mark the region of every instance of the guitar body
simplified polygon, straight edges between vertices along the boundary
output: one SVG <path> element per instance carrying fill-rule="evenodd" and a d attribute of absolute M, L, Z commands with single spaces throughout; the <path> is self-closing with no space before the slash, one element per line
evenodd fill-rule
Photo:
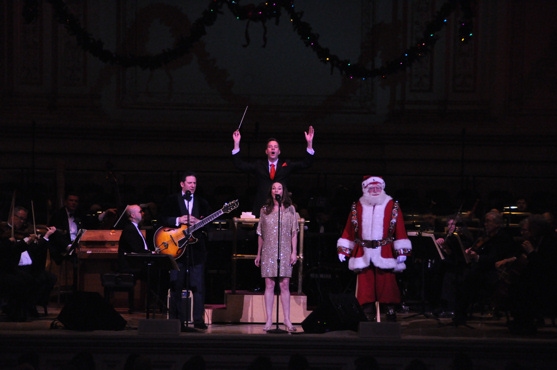
<path fill-rule="evenodd" d="M 182 256 L 188 245 L 196 243 L 197 239 L 188 233 L 188 225 L 183 225 L 180 227 L 173 228 L 169 227 L 161 227 L 155 232 L 154 239 L 154 246 L 157 253 L 170 255 L 176 259 Z"/>
<path fill-rule="evenodd" d="M 177 259 L 183 255 L 188 245 L 196 243 L 199 240 L 193 236 L 194 232 L 224 214 L 230 212 L 239 206 L 238 199 L 227 203 L 226 202 L 220 210 L 202 219 L 196 224 L 189 227 L 185 225 L 178 227 L 160 227 L 155 233 L 153 238 L 156 253 L 170 255 Z"/>

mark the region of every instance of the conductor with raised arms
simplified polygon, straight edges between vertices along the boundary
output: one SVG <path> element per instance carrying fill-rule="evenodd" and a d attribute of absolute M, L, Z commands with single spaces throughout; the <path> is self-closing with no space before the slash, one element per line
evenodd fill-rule
<path fill-rule="evenodd" d="M 268 138 L 265 151 L 267 159 L 259 159 L 253 162 L 249 162 L 242 159 L 240 152 L 240 146 L 241 136 L 239 128 L 233 132 L 232 139 L 233 137 L 234 147 L 232 151 L 232 156 L 235 167 L 243 172 L 250 173 L 256 176 L 257 188 L 254 203 L 252 209 L 252 213 L 258 217 L 260 212 L 261 207 L 265 204 L 268 192 L 274 182 L 279 182 L 287 186 L 290 174 L 302 169 L 308 168 L 312 165 L 314 156 L 313 142 L 314 134 L 314 128 L 309 126 L 308 131 L 304 133 L 307 145 L 306 153 L 303 159 L 298 161 L 278 158 L 281 153 L 279 144 L 277 140 L 273 138 Z"/>

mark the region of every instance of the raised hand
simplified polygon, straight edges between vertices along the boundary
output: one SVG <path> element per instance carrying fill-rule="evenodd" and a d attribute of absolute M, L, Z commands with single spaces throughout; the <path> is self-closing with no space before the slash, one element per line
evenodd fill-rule
<path fill-rule="evenodd" d="M 312 144 L 314 136 L 314 130 L 313 126 L 309 126 L 308 131 L 306 131 L 304 132 L 307 144 L 308 149 L 312 149 Z"/>

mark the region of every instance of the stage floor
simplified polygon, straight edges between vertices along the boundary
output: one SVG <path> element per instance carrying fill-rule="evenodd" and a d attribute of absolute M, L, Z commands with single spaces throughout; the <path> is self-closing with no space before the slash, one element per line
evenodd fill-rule
<path fill-rule="evenodd" d="M 413 359 L 421 359 L 432 369 L 447 369 L 455 355 L 463 353 L 473 359 L 476 369 L 502 369 L 510 363 L 520 364 L 522 369 L 554 369 L 557 362 L 554 350 L 557 337 L 557 328 L 546 318 L 546 326 L 540 328 L 535 335 L 525 336 L 514 335 L 509 332 L 504 318 L 496 319 L 476 313 L 467 326 L 453 327 L 449 319 L 436 319 L 412 312 L 398 314 L 397 332 L 378 335 L 350 330 L 331 331 L 324 333 L 305 333 L 299 323 L 295 325 L 298 329 L 295 333 L 273 334 L 264 332 L 262 323 L 237 324 L 225 323 L 211 323 L 206 331 L 200 331 L 175 334 L 155 333 L 142 334 L 138 329 L 142 321 L 146 320 L 145 312 L 127 313 L 125 309 L 115 310 L 128 322 L 123 330 L 74 331 L 66 329 L 55 320 L 63 307 L 51 303 L 48 316 L 43 316 L 23 323 L 5 322 L 5 316 L 0 316 L 0 349 L 1 369 L 13 368 L 19 354 L 31 350 L 41 354 L 42 369 L 57 369 L 74 354 L 84 350 L 93 353 L 97 361 L 97 369 L 121 369 L 127 354 L 140 353 L 152 358 L 154 369 L 180 370 L 184 361 L 198 353 L 206 359 L 208 369 L 245 369 L 248 363 L 258 356 L 267 356 L 272 359 L 275 369 L 286 368 L 290 354 L 299 353 L 307 357 L 313 369 L 351 369 L 355 358 L 364 355 L 373 355 L 384 369 L 402 369 Z M 166 314 L 156 313 L 150 320 L 166 320 Z"/>

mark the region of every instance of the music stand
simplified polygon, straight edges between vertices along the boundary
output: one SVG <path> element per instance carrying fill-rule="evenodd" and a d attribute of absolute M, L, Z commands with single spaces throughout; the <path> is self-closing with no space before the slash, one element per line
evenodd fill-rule
<path fill-rule="evenodd" d="M 72 256 L 74 253 L 79 247 L 79 245 L 81 238 L 84 234 L 86 230 L 80 228 L 77 233 L 76 237 L 68 249 L 67 254 L 68 256 Z"/>
<path fill-rule="evenodd" d="M 437 320 L 437 318 L 426 314 L 425 309 L 426 302 L 425 295 L 425 265 L 426 261 L 434 259 L 438 257 L 439 259 L 444 260 L 445 258 L 439 246 L 436 241 L 434 234 L 430 233 L 423 233 L 419 231 L 417 232 L 408 232 L 407 234 L 412 244 L 412 255 L 421 258 L 421 267 L 420 276 L 421 280 L 420 285 L 421 285 L 420 289 L 421 311 L 414 315 L 410 316 L 406 318 L 412 318 L 421 315 L 427 318 L 432 318 Z"/>
<path fill-rule="evenodd" d="M 67 251 L 66 257 L 71 260 L 73 273 L 72 290 L 73 293 L 76 293 L 78 289 L 79 264 L 76 252 L 79 248 L 80 241 L 86 230 L 79 227 L 76 237 L 72 242 L 70 246 Z"/>
<path fill-rule="evenodd" d="M 151 271 L 154 266 L 159 270 L 164 270 L 168 271 L 173 270 L 179 270 L 179 269 L 173 257 L 169 255 L 165 254 L 134 253 L 133 253 L 124 253 L 124 255 L 131 267 L 135 267 L 146 266 L 147 286 L 148 292 L 146 296 L 146 319 L 149 319 L 151 302 Z M 153 309 L 153 319 L 155 315 L 154 308 Z"/>

